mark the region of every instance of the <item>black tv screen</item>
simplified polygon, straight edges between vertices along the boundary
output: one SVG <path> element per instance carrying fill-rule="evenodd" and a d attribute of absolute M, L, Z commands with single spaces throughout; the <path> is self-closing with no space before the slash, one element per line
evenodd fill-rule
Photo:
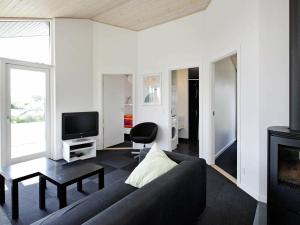
<path fill-rule="evenodd" d="M 78 112 L 74 113 L 63 113 L 62 116 L 62 139 L 64 140 L 80 138 L 86 137 L 97 136 L 98 134 L 98 121 L 99 119 L 98 112 Z"/>

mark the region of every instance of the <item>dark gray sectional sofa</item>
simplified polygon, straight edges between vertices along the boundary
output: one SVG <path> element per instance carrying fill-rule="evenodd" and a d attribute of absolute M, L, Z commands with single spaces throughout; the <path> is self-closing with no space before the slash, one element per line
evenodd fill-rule
<path fill-rule="evenodd" d="M 206 204 L 206 162 L 202 159 L 196 158 L 174 153 L 167 153 L 168 157 L 180 164 L 170 171 L 150 183 L 139 189 L 133 187 L 124 183 L 126 179 L 122 179 L 108 186 L 103 189 L 88 196 L 32 224 L 33 225 L 135 225 L 185 225 L 192 224 L 199 216 L 205 208 Z"/>

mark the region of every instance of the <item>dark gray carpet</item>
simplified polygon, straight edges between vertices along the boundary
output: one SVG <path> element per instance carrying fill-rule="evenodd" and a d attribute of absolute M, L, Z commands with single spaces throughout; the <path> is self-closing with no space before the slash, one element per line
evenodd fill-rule
<path fill-rule="evenodd" d="M 229 147 L 216 159 L 215 163 L 221 168 L 234 177 L 237 178 L 237 142 L 235 142 Z"/>
<path fill-rule="evenodd" d="M 240 189 L 235 185 L 212 168 L 208 166 L 207 171 L 207 205 L 206 209 L 202 215 L 199 219 L 198 225 L 252 225 L 254 220 L 255 212 L 257 203 L 256 200 L 251 197 Z"/>
<path fill-rule="evenodd" d="M 194 156 L 199 157 L 199 142 L 197 141 L 191 141 L 187 139 L 181 139 L 180 137 L 179 142 L 177 147 L 178 148 L 173 151 L 181 154 L 185 154 Z"/>
<path fill-rule="evenodd" d="M 210 167 L 208 167 L 207 182 L 207 207 L 205 211 L 201 216 L 197 225 L 252 225 L 255 213 L 256 205 L 256 201 L 238 188 Z M 56 195 L 56 187 L 47 182 L 46 201 L 46 211 L 40 210 L 38 206 L 38 185 L 34 183 L 29 185 L 20 184 L 20 219 L 17 221 L 12 221 L 13 224 L 18 225 L 27 225 L 57 210 L 58 208 L 58 201 Z M 103 165 L 105 169 L 105 186 L 123 177 L 128 176 L 137 163 L 131 156 L 130 151 L 120 150 L 115 151 L 111 150 L 106 151 L 98 151 L 97 157 L 88 160 Z M 97 191 L 97 181 L 96 177 L 93 177 L 84 181 L 83 190 L 84 188 L 85 193 L 78 193 L 75 185 L 68 187 L 68 205 L 93 192 Z M 6 190 L 7 201 L 3 208 L 6 214 L 11 218 L 10 192 Z"/>

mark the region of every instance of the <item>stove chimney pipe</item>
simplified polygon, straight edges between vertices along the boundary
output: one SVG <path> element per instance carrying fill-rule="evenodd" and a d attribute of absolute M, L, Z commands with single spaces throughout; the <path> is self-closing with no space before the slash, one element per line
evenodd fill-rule
<path fill-rule="evenodd" d="M 290 0 L 290 125 L 290 130 L 300 131 L 300 0 Z"/>

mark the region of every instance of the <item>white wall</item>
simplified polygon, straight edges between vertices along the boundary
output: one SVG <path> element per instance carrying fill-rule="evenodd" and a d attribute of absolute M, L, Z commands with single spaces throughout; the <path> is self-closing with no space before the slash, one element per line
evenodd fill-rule
<path fill-rule="evenodd" d="M 103 134 L 101 129 L 103 126 L 103 107 L 102 109 L 103 101 L 103 83 L 102 74 L 130 74 L 135 75 L 136 71 L 137 61 L 137 33 L 135 32 L 95 22 L 93 22 L 93 91 L 94 89 L 93 97 L 94 95 L 93 103 L 94 109 L 99 111 L 99 121 L 100 133 L 97 139 L 97 149 L 102 149 L 103 143 Z M 135 82 L 132 83 L 135 85 Z"/>
<path fill-rule="evenodd" d="M 103 144 L 102 121 L 103 110 L 102 105 L 102 74 L 135 74 L 136 69 L 137 45 L 137 34 L 134 32 L 86 20 L 76 19 L 55 19 L 53 25 L 54 34 L 53 41 L 54 55 L 55 91 L 55 133 L 54 138 L 55 144 L 55 148 L 52 154 L 53 158 L 57 159 L 62 157 L 61 124 L 61 115 L 63 112 L 86 111 L 94 110 L 99 111 L 99 118 L 100 124 L 98 142 L 98 149 L 102 149 Z"/>
<path fill-rule="evenodd" d="M 160 127 L 157 140 L 164 149 L 171 149 L 167 141 L 170 137 L 169 124 L 170 70 L 200 66 L 200 90 L 202 94 L 200 100 L 204 102 L 205 109 L 200 111 L 205 129 L 202 136 L 201 155 L 207 155 L 207 150 L 211 150 L 211 116 L 210 105 L 211 99 L 210 86 L 211 62 L 233 50 L 238 50 L 240 54 L 241 118 L 241 164 L 242 172 L 239 186 L 256 198 L 262 200 L 266 200 L 267 148 L 266 128 L 271 125 L 288 125 L 288 0 L 273 0 L 228 0 L 224 1 L 213 1 L 206 11 L 202 12 L 137 33 L 123 29 L 83 20 L 55 19 L 55 66 L 57 90 L 56 97 L 57 104 L 56 123 L 57 153 L 61 146 L 60 113 L 66 110 L 70 111 L 89 110 L 92 104 L 94 109 L 102 111 L 102 83 L 101 74 L 130 74 L 135 72 L 139 75 L 150 73 L 162 73 L 162 104 L 158 106 L 143 106 L 140 97 L 136 98 L 137 108 L 136 122 L 149 121 L 157 122 Z M 141 76 L 137 76 L 135 87 L 137 96 L 141 96 Z M 93 68 L 93 80 L 89 78 Z M 103 145 L 100 137 L 98 144 Z M 212 162 L 212 158 L 207 158 L 208 162 Z M 275 103 L 269 99 L 277 99 Z"/>
<path fill-rule="evenodd" d="M 181 69 L 183 70 L 177 70 L 176 73 L 177 80 L 176 78 L 177 84 L 177 118 L 178 120 L 182 118 L 183 120 L 183 129 L 179 130 L 178 135 L 179 138 L 183 138 L 188 139 L 189 137 L 189 106 L 188 77 L 188 69 Z"/>
<path fill-rule="evenodd" d="M 215 70 L 214 77 L 215 81 L 214 92 L 215 92 L 214 99 L 214 108 L 215 114 L 214 118 L 215 128 L 215 155 L 218 156 L 232 144 L 236 139 L 236 70 L 229 56 L 215 63 Z"/>
<path fill-rule="evenodd" d="M 92 22 L 88 20 L 72 19 L 54 19 L 54 54 L 55 92 L 55 142 L 55 150 L 52 155 L 53 158 L 57 159 L 62 157 L 61 125 L 61 114 L 64 112 L 68 112 L 89 111 L 93 109 L 93 98 L 92 67 L 93 63 L 92 40 L 92 35 L 93 31 Z"/>
<path fill-rule="evenodd" d="M 260 15 L 259 25 L 260 37 L 259 35 L 260 55 L 259 59 L 260 65 L 260 78 L 259 83 L 260 91 L 260 120 L 259 134 L 260 164 L 260 199 L 264 201 L 266 200 L 267 192 L 267 127 L 272 126 L 288 126 L 289 114 L 289 1 L 285 0 L 261 0 L 260 2 L 259 17 Z"/>
<path fill-rule="evenodd" d="M 211 94 L 210 90 L 211 80 L 211 67 L 210 63 L 234 50 L 240 51 L 240 62 L 241 114 L 241 154 L 240 158 L 242 171 L 239 186 L 256 198 L 258 198 L 259 192 L 259 103 L 259 97 L 258 28 L 258 0 L 228 0 L 224 1 L 213 1 L 206 11 L 202 12 L 143 31 L 138 33 L 138 75 L 154 72 L 162 72 L 162 104 L 158 106 L 145 106 L 138 104 L 137 108 L 138 122 L 150 120 L 159 124 L 159 131 L 157 139 L 162 148 L 170 150 L 170 134 L 169 127 L 170 105 L 169 101 L 170 93 L 170 81 L 169 70 L 174 69 L 200 65 L 200 94 L 206 108 L 200 111 L 205 130 L 200 138 L 202 146 L 201 156 L 208 156 L 212 149 L 211 132 Z M 141 80 L 140 75 L 137 80 L 137 94 L 141 96 Z M 214 156 L 206 157 L 208 163 L 212 163 Z"/>

